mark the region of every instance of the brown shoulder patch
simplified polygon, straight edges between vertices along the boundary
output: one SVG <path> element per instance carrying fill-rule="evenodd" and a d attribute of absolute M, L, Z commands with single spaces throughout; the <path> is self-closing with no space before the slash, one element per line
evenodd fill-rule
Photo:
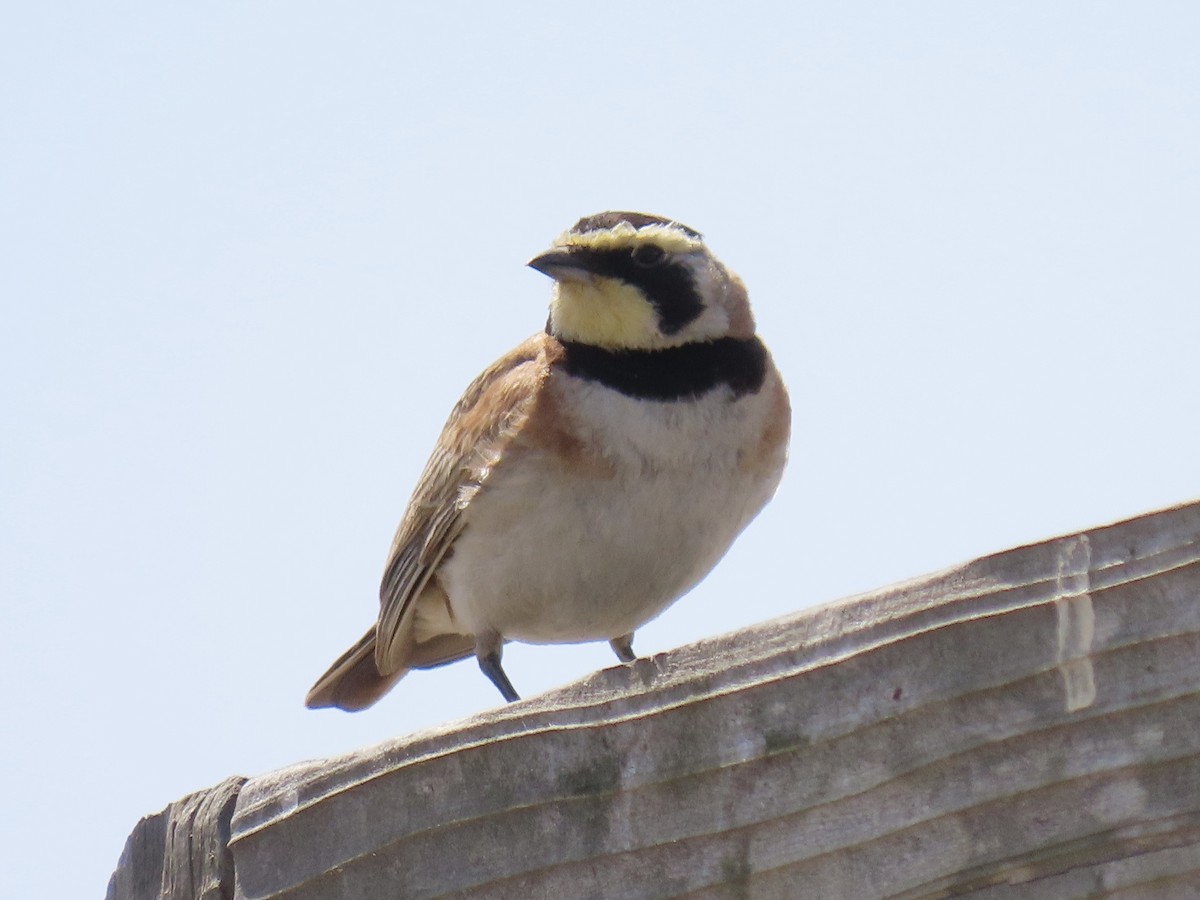
<path fill-rule="evenodd" d="M 562 394 L 562 381 L 553 379 L 553 369 L 565 356 L 564 347 L 556 340 L 550 339 L 544 345 L 544 357 L 549 374 L 532 407 L 517 439 L 510 448 L 510 452 L 520 453 L 525 449 L 554 455 L 563 466 L 577 473 L 610 478 L 614 473 L 612 465 L 597 448 L 591 445 L 581 430 L 569 402 Z"/>
<path fill-rule="evenodd" d="M 770 390 L 770 406 L 765 423 L 754 451 L 741 461 L 745 469 L 771 472 L 778 468 L 786 458 L 791 428 L 791 409 L 787 389 L 773 364 L 770 368 L 771 376 L 766 389 Z"/>

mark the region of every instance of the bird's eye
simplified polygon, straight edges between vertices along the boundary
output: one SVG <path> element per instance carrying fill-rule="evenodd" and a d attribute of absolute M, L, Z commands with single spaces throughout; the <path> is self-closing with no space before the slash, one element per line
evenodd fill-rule
<path fill-rule="evenodd" d="M 643 244 L 634 248 L 631 255 L 634 263 L 639 266 L 644 267 L 652 267 L 658 265 L 663 262 L 666 257 L 666 253 L 660 246 L 653 244 Z"/>

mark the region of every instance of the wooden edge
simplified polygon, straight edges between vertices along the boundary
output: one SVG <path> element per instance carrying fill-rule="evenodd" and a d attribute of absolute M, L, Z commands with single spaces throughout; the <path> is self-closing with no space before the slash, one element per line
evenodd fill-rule
<path fill-rule="evenodd" d="M 232 900 L 234 893 L 234 863 L 229 847 L 231 823 L 238 795 L 247 778 L 233 776 L 212 787 L 188 795 L 155 814 L 143 818 L 130 834 L 108 886 L 106 900 L 218 900 Z"/>

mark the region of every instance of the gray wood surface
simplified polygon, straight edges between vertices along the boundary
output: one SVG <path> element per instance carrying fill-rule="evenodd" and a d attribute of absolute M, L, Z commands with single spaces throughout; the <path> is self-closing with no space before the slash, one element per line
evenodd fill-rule
<path fill-rule="evenodd" d="M 144 817 L 128 838 L 117 867 L 109 883 L 106 900 L 228 900 L 234 896 L 233 858 L 229 850 L 230 824 L 237 796 L 246 778 L 230 777 L 214 787 L 191 794 L 173 803 L 159 813 Z"/>
<path fill-rule="evenodd" d="M 979 898 L 1200 897 L 1200 502 L 984 558 L 956 568 L 597 673 L 568 688 L 339 758 L 306 763 L 250 780 L 238 796 L 231 832 L 238 898 L 371 898 L 461 896 L 484 898 L 841 898 L 970 896 Z"/>

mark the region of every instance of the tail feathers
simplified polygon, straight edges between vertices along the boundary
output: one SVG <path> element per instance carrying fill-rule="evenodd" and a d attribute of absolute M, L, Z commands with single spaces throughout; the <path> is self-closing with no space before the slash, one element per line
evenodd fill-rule
<path fill-rule="evenodd" d="M 375 662 L 375 629 L 371 628 L 357 643 L 344 653 L 314 685 L 306 696 L 305 705 L 310 709 L 336 707 L 348 711 L 358 711 L 373 705 L 402 677 L 408 672 L 406 667 L 386 675 L 380 675 Z"/>

